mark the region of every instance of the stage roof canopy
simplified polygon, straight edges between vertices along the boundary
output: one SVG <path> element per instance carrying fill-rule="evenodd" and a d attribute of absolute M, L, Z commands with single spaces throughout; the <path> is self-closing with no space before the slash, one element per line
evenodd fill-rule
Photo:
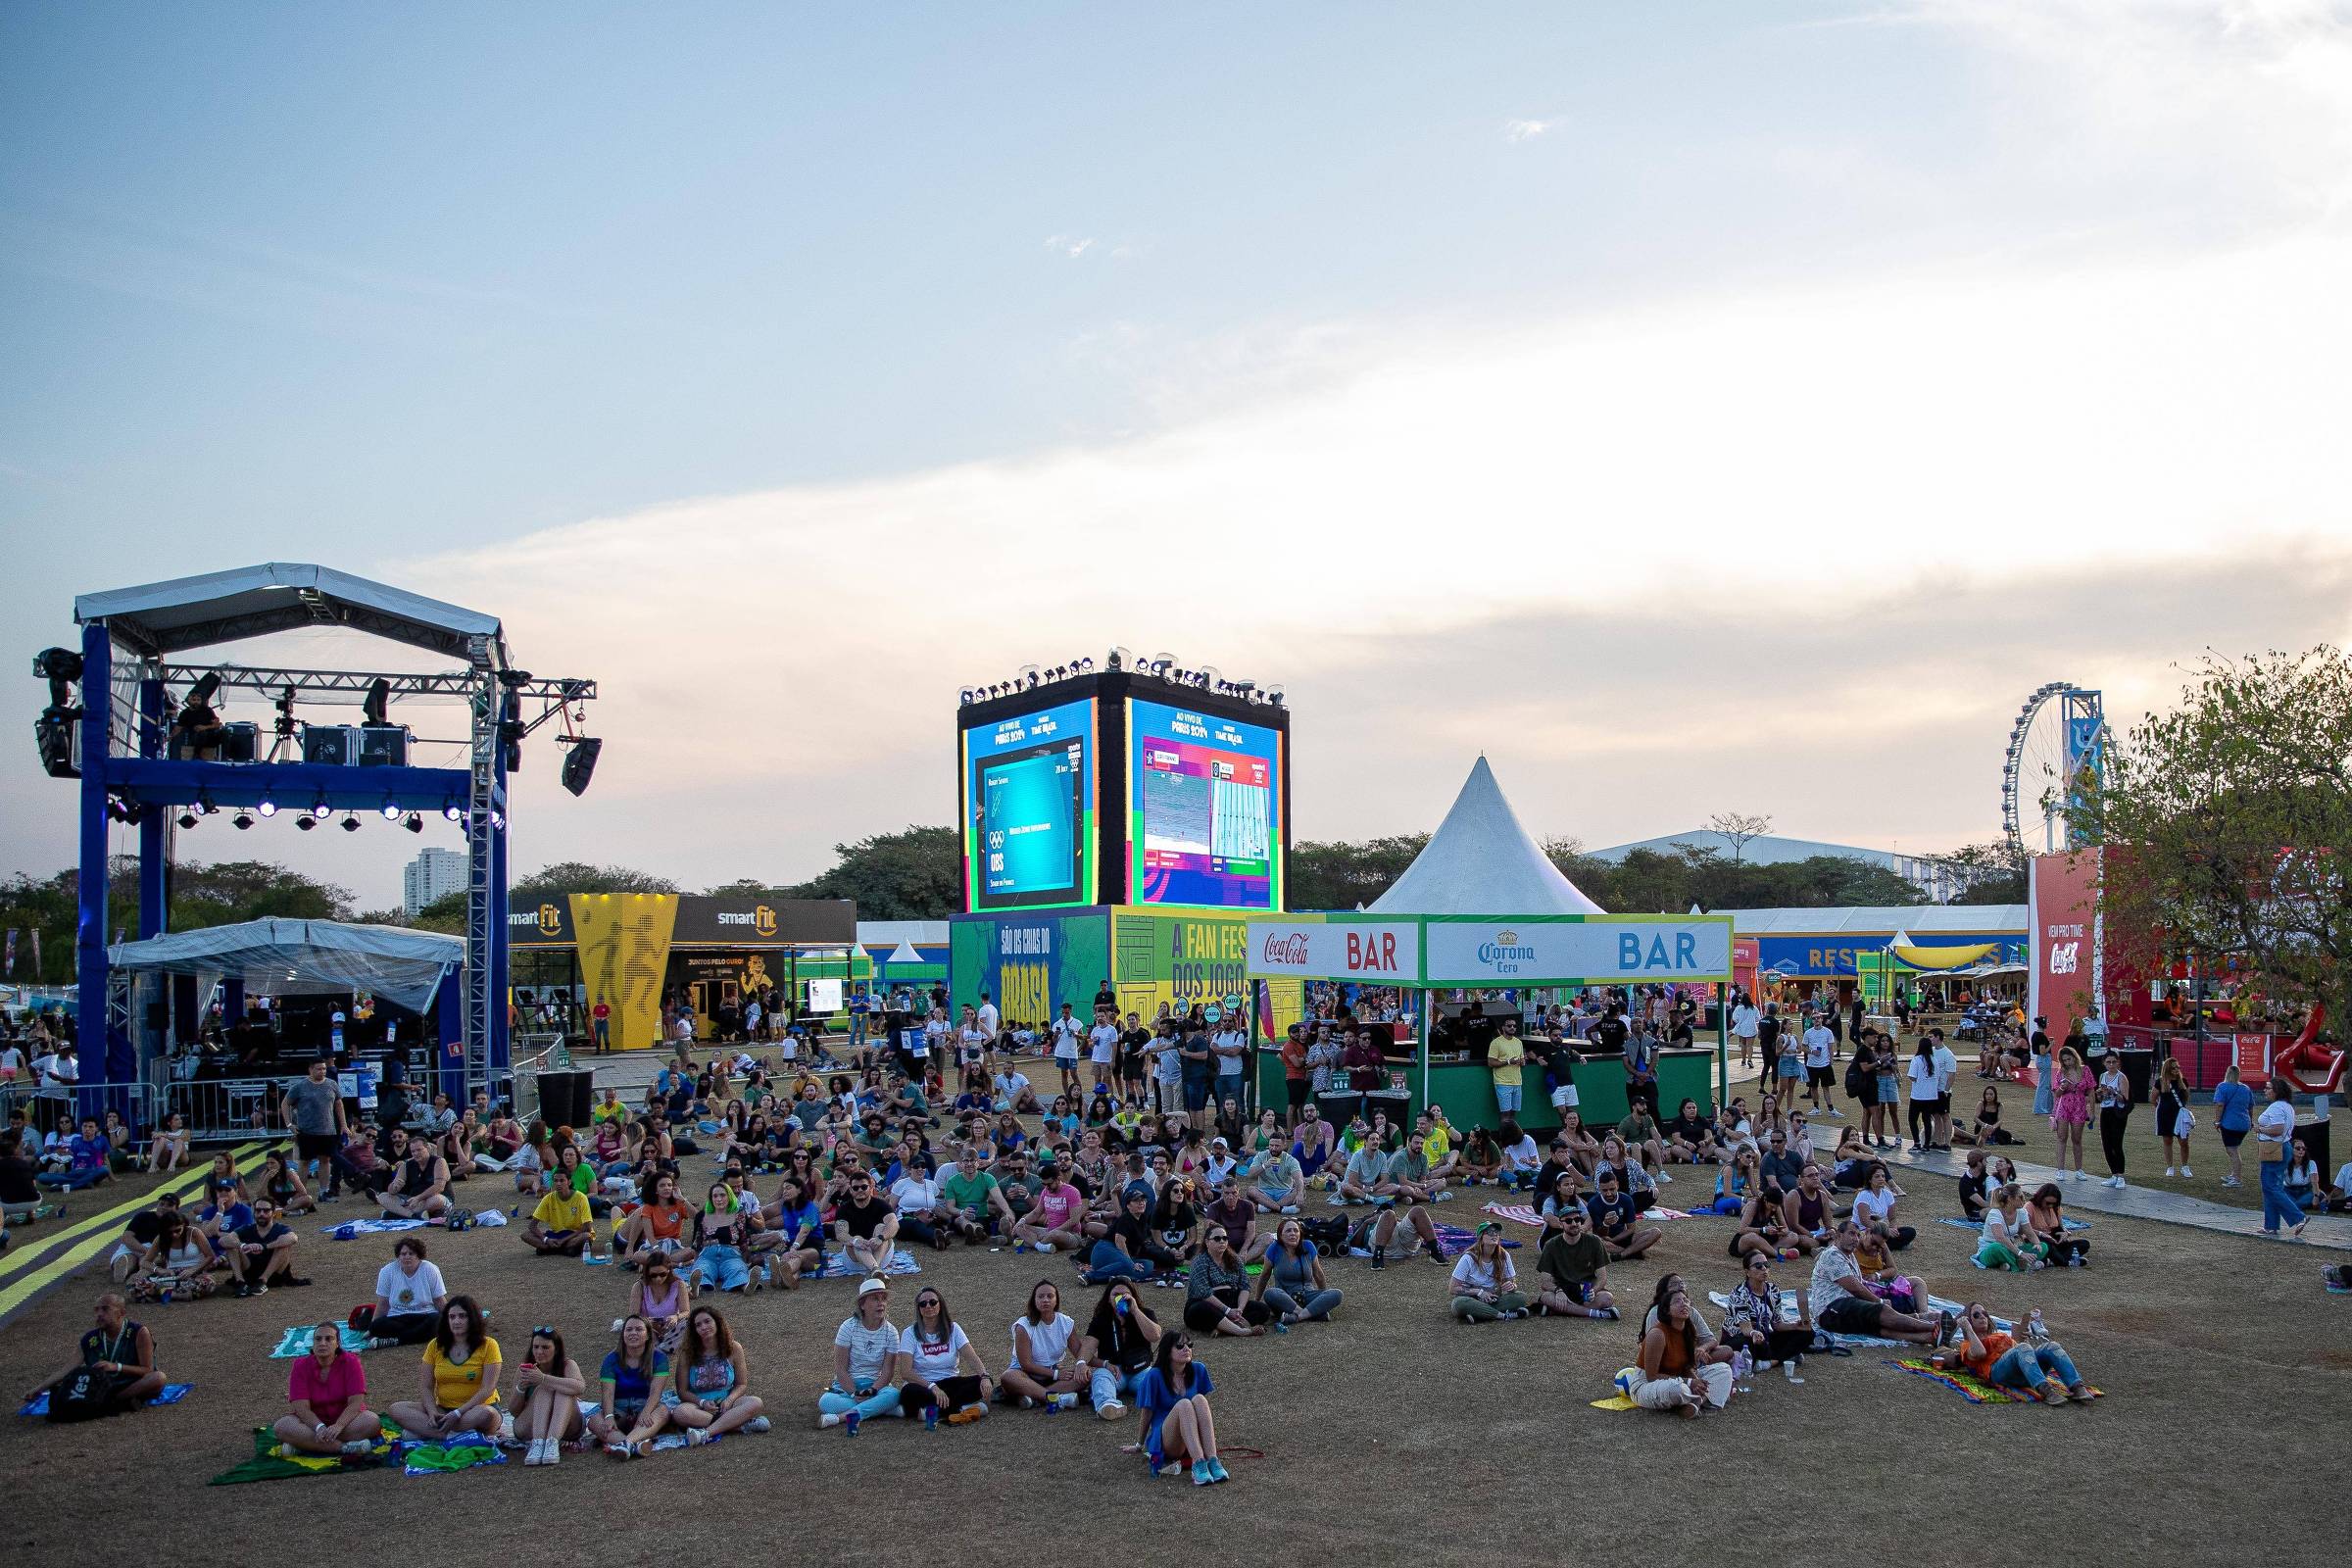
<path fill-rule="evenodd" d="M 1470 915 L 1519 917 L 1553 914 L 1592 914 L 1604 911 L 1557 869 L 1520 823 L 1482 754 L 1448 812 L 1414 862 L 1366 912 L 1404 915 Z"/>
<path fill-rule="evenodd" d="M 427 1009 L 443 977 L 462 966 L 465 943 L 458 937 L 396 927 L 272 917 L 116 944 L 109 952 L 109 966 L 119 971 L 241 978 L 250 993 L 276 996 L 367 992 L 416 1013 Z"/>
<path fill-rule="evenodd" d="M 469 662 L 469 642 L 476 635 L 490 638 L 492 667 L 504 667 L 507 657 L 499 618 L 316 564 L 274 563 L 75 597 L 76 622 L 105 622 L 117 642 L 141 655 L 160 657 L 189 649 L 313 626 L 345 627 Z"/>

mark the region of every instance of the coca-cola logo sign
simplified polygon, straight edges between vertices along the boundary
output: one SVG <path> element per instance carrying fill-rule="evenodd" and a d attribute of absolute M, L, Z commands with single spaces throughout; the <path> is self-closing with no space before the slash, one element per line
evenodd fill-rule
<path fill-rule="evenodd" d="M 1309 960 L 1309 939 L 1303 931 L 1269 931 L 1261 947 L 1261 960 L 1268 965 L 1304 966 Z"/>

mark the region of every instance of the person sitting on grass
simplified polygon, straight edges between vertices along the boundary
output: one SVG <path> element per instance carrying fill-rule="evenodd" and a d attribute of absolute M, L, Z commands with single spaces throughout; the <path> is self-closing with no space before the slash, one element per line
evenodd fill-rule
<path fill-rule="evenodd" d="M 26 1396 L 28 1402 L 45 1391 L 51 1394 L 50 1421 L 64 1422 L 83 1413 L 63 1408 L 55 1387 L 82 1374 L 91 1377 L 96 1409 L 102 1414 L 118 1414 L 138 1408 L 163 1391 L 167 1381 L 156 1365 L 153 1339 L 147 1327 L 127 1318 L 124 1298 L 111 1291 L 98 1296 L 93 1310 L 94 1327 L 80 1336 L 77 1362 Z"/>
<path fill-rule="evenodd" d="M 1585 1201 L 1595 1234 L 1611 1262 L 1622 1262 L 1642 1257 L 1663 1238 L 1661 1227 L 1638 1225 L 1635 1204 L 1619 1188 L 1616 1170 L 1604 1163 L 1597 1177 L 1597 1191 Z"/>
<path fill-rule="evenodd" d="M 1721 1156 L 1714 1124 L 1700 1113 L 1695 1099 L 1685 1098 L 1680 1103 L 1676 1117 L 1663 1125 L 1662 1134 L 1667 1159 L 1693 1164 L 1716 1162 Z"/>
<path fill-rule="evenodd" d="M 840 1324 L 833 1341 L 833 1380 L 818 1401 L 820 1428 L 843 1426 L 850 1437 L 857 1437 L 861 1420 L 901 1409 L 902 1389 L 898 1386 L 900 1332 L 888 1319 L 889 1285 L 879 1277 L 862 1280 L 858 1289 L 855 1314 Z"/>
<path fill-rule="evenodd" d="M 280 1221 L 276 1205 L 268 1197 L 257 1197 L 251 1206 L 252 1222 L 223 1238 L 220 1246 L 239 1298 L 266 1294 L 273 1284 L 290 1288 L 307 1286 L 312 1282 L 293 1273 L 292 1266 L 297 1241 L 295 1232 Z"/>
<path fill-rule="evenodd" d="M 858 1168 L 849 1175 L 845 1194 L 834 1209 L 835 1240 L 854 1269 L 872 1274 L 888 1269 L 894 1252 L 899 1220 L 891 1205 L 877 1194 L 871 1174 Z"/>
<path fill-rule="evenodd" d="M 1300 1157 L 1293 1149 L 1279 1145 L 1253 1157 L 1243 1171 L 1250 1183 L 1249 1195 L 1260 1214 L 1296 1213 L 1303 1202 L 1306 1192 L 1306 1173 Z"/>
<path fill-rule="evenodd" d="M 1981 1221 L 1988 1204 L 1988 1192 L 1992 1184 L 1988 1174 L 1986 1157 L 1982 1148 L 1971 1149 L 1965 1158 L 1965 1169 L 1958 1182 L 1962 1217 L 1972 1222 Z"/>
<path fill-rule="evenodd" d="M 1479 1225 L 1473 1245 L 1455 1261 L 1449 1280 L 1451 1295 L 1449 1309 L 1459 1322 L 1473 1323 L 1523 1318 L 1529 1314 L 1529 1303 L 1516 1288 L 1516 1269 L 1500 1242 L 1501 1223 L 1490 1220 Z"/>
<path fill-rule="evenodd" d="M 1784 1219 L 1792 1234 L 1816 1243 L 1824 1241 L 1838 1217 L 1834 1204 L 1834 1196 L 1823 1183 L 1821 1166 L 1811 1161 L 1802 1164 L 1796 1185 L 1785 1194 L 1782 1202 Z"/>
<path fill-rule="evenodd" d="M 295 1165 L 282 1152 L 272 1151 L 266 1155 L 256 1186 L 256 1191 L 271 1200 L 281 1216 L 288 1218 L 317 1209 L 318 1204 Z"/>
<path fill-rule="evenodd" d="M 1823 1332 L 1875 1337 L 1930 1346 L 1937 1345 L 1951 1333 L 1952 1321 L 1947 1313 L 1933 1319 L 1900 1312 L 1879 1298 L 1854 1258 L 1864 1231 L 1851 1217 L 1838 1223 L 1816 1261 L 1804 1303 Z"/>
<path fill-rule="evenodd" d="M 468 1432 L 492 1438 L 500 1429 L 498 1387 L 503 1361 L 497 1341 L 487 1335 L 481 1312 L 470 1296 L 451 1296 L 439 1313 L 433 1338 L 427 1342 L 420 1362 L 420 1397 L 392 1404 L 386 1413 L 405 1435 L 420 1442 L 437 1442 Z"/>
<path fill-rule="evenodd" d="M 580 1188 L 593 1180 L 593 1173 L 581 1165 L 576 1183 L 556 1175 L 524 1224 L 521 1241 L 542 1255 L 577 1256 L 591 1250 L 594 1234 L 589 1195 Z"/>
<path fill-rule="evenodd" d="M 1188 1461 L 1195 1486 L 1207 1486 L 1230 1479 L 1219 1457 L 1213 1418 L 1207 1398 L 1214 1389 L 1206 1367 L 1196 1359 L 1191 1335 L 1180 1330 L 1161 1335 L 1152 1365 L 1137 1381 L 1136 1399 L 1145 1428 L 1141 1446 L 1152 1475 L 1179 1473 Z"/>
<path fill-rule="evenodd" d="M 1242 1337 L 1264 1335 L 1273 1314 L 1263 1301 L 1250 1294 L 1250 1280 L 1226 1229 L 1220 1226 L 1209 1229 L 1202 1251 L 1190 1262 L 1184 1323 L 1197 1332 Z"/>
<path fill-rule="evenodd" d="M 1493 1133 L 1484 1127 L 1476 1127 L 1471 1130 L 1458 1153 L 1459 1172 L 1465 1187 L 1498 1183 L 1502 1166 L 1502 1154 Z"/>
<path fill-rule="evenodd" d="M 1500 1150 L 1502 1165 L 1497 1178 L 1498 1185 L 1521 1191 L 1532 1190 L 1536 1173 L 1542 1162 L 1542 1155 L 1532 1136 L 1526 1133 L 1513 1121 L 1505 1119 L 1496 1133 L 1496 1142 Z"/>
<path fill-rule="evenodd" d="M 1115 1279 L 1105 1286 L 1095 1306 L 1077 1352 L 1090 1373 L 1090 1399 L 1100 1419 L 1112 1420 L 1126 1411 L 1119 1396 L 1132 1393 L 1141 1375 L 1149 1368 L 1163 1331 L 1155 1316 L 1144 1304 L 1131 1280 Z"/>
<path fill-rule="evenodd" d="M 380 1419 L 368 1407 L 366 1376 L 359 1356 L 342 1350 L 339 1325 L 322 1321 L 313 1329 L 309 1353 L 297 1358 L 289 1369 L 287 1397 L 292 1412 L 274 1422 L 273 1434 L 285 1447 L 309 1454 L 359 1457 L 370 1453 L 382 1430 Z"/>
<path fill-rule="evenodd" d="M 1592 1178 L 1595 1186 L 1604 1175 L 1614 1173 L 1633 1210 L 1638 1214 L 1646 1212 L 1658 1203 L 1656 1180 L 1639 1158 L 1629 1153 L 1622 1140 L 1612 1131 L 1601 1140 L 1600 1154 L 1593 1167 Z"/>
<path fill-rule="evenodd" d="M 2063 1348 L 2054 1342 L 2021 1343 L 2013 1336 L 1998 1329 L 1984 1302 L 1969 1302 L 1958 1323 L 1959 1334 L 1949 1354 L 1936 1361 L 1956 1360 L 1984 1383 L 2024 1394 L 2052 1405 L 2073 1401 L 2087 1404 L 2095 1397 Z"/>
<path fill-rule="evenodd" d="M 951 1425 L 965 1425 L 985 1417 L 994 1387 L 983 1362 L 962 1328 L 955 1322 L 942 1294 L 935 1286 L 918 1289 L 913 1321 L 901 1333 L 898 1350 L 904 1381 L 899 1395 L 902 1408 L 924 1413 L 927 1422 L 943 1417 Z"/>
<path fill-rule="evenodd" d="M 1639 1358 L 1640 1377 L 1629 1396 L 1642 1408 L 1696 1418 L 1707 1408 L 1720 1409 L 1727 1405 L 1735 1379 L 1728 1352 L 1721 1352 L 1718 1341 L 1700 1338 L 1694 1322 L 1690 1293 L 1681 1287 L 1672 1291 L 1642 1339 Z"/>
<path fill-rule="evenodd" d="M 190 1162 L 190 1145 L 192 1134 L 185 1126 L 182 1114 L 175 1110 L 167 1113 L 151 1139 L 145 1170 L 151 1174 L 165 1173 L 181 1167 Z M 283 1154 L 272 1154 L 282 1166 L 285 1160 Z"/>
<path fill-rule="evenodd" d="M 2047 1266 L 2047 1247 L 2023 1212 L 2023 1194 L 2015 1184 L 2006 1184 L 1997 1190 L 1982 1221 L 1979 1244 L 1974 1260 L 1979 1267 L 1998 1270 L 2031 1271 Z"/>
<path fill-rule="evenodd" d="M 994 1174 L 982 1168 L 980 1148 L 968 1144 L 959 1153 L 956 1170 L 941 1183 L 941 1192 L 952 1214 L 952 1224 L 967 1243 L 982 1243 L 993 1233 L 1009 1234 L 1016 1222 Z"/>
<path fill-rule="evenodd" d="M 622 1267 L 639 1268 L 656 1255 L 665 1255 L 681 1266 L 693 1261 L 688 1238 L 694 1211 L 680 1197 L 677 1179 L 673 1173 L 662 1172 L 654 1177 L 649 1196 L 613 1234 L 613 1249 Z"/>
<path fill-rule="evenodd" d="M 1744 1260 L 1742 1278 L 1728 1297 L 1721 1342 L 1748 1351 L 1758 1366 L 1767 1369 L 1778 1362 L 1789 1384 L 1800 1385 L 1803 1356 L 1813 1344 L 1814 1332 L 1809 1316 L 1803 1316 L 1792 1326 L 1785 1322 L 1781 1312 L 1781 1293 L 1772 1283 L 1773 1257 L 1761 1250 L 1751 1251 Z"/>
<path fill-rule="evenodd" d="M 1890 1248 L 1899 1250 L 1909 1247 L 1918 1234 L 1914 1227 L 1895 1223 L 1895 1206 L 1900 1194 L 1894 1189 L 1885 1163 L 1874 1163 L 1869 1173 L 1867 1185 L 1854 1197 L 1852 1214 L 1866 1229 L 1884 1239 Z"/>
<path fill-rule="evenodd" d="M 732 1336 L 722 1315 L 713 1306 L 695 1306 L 674 1360 L 673 1385 L 679 1402 L 667 1412 L 669 1420 L 685 1430 L 689 1446 L 698 1446 L 736 1430 L 760 1415 L 763 1401 L 750 1393 L 748 1361 L 741 1343 Z"/>
<path fill-rule="evenodd" d="M 1063 1410 L 1074 1408 L 1092 1379 L 1086 1363 L 1073 1354 L 1074 1321 L 1060 1310 L 1058 1288 L 1052 1281 L 1041 1281 L 1034 1285 L 1022 1315 L 1011 1324 L 1011 1351 L 1003 1380 L 1004 1392 L 1026 1407 L 1051 1403 Z"/>
<path fill-rule="evenodd" d="M 432 1338 L 449 1298 L 441 1270 L 427 1259 L 426 1244 L 419 1235 L 401 1235 L 394 1244 L 393 1260 L 380 1267 L 374 1284 L 374 1300 L 356 1324 L 379 1346 L 398 1344 L 421 1344 Z"/>
<path fill-rule="evenodd" d="M 515 1416 L 515 1438 L 526 1445 L 524 1465 L 553 1465 L 559 1462 L 562 1444 L 579 1438 L 586 1429 L 580 1403 L 587 1385 L 579 1364 L 568 1357 L 561 1333 L 550 1325 L 533 1328 L 525 1360 L 514 1376 L 515 1398 L 522 1403 Z"/>
<path fill-rule="evenodd" d="M 2029 1230 L 2044 1250 L 2043 1253 L 2051 1264 L 2080 1267 L 2089 1266 L 2090 1240 L 2079 1232 L 2070 1232 L 2066 1227 L 2062 1195 L 2056 1183 L 2044 1183 L 2028 1196 L 2021 1216 L 2021 1232 Z"/>
<path fill-rule="evenodd" d="M 1285 1216 L 1268 1239 L 1253 1293 L 1285 1327 L 1303 1321 L 1327 1321 L 1342 1301 L 1342 1292 L 1329 1287 L 1317 1248 L 1304 1237 L 1303 1222 L 1297 1216 Z M 1230 1228 L 1211 1220 L 1210 1231 L 1227 1230 L 1229 1243 L 1233 1237 Z M 1239 1255 L 1248 1262 L 1248 1251 L 1236 1249 Z"/>
<path fill-rule="evenodd" d="M 435 1218 L 445 1214 L 451 1205 L 446 1194 L 449 1181 L 449 1168 L 429 1140 L 406 1137 L 404 1128 L 390 1130 L 395 1156 L 386 1185 L 374 1196 L 387 1218 Z"/>
<path fill-rule="evenodd" d="M 1538 1257 L 1539 1277 L 1535 1307 L 1537 1314 L 1615 1319 L 1620 1315 L 1606 1282 L 1607 1250 L 1592 1232 L 1590 1219 L 1580 1204 L 1561 1210 L 1557 1233 L 1549 1233 Z M 1562 1184 L 1574 1181 L 1573 1172 L 1562 1175 Z"/>
<path fill-rule="evenodd" d="M 650 1259 L 629 1292 L 628 1304 L 630 1313 L 644 1318 L 653 1332 L 655 1348 L 665 1353 L 673 1351 L 682 1338 L 693 1296 L 693 1276 L 678 1274 L 666 1257 L 658 1256 Z"/>
<path fill-rule="evenodd" d="M 1017 1248 L 1030 1248 L 1042 1252 L 1064 1251 L 1075 1253 L 1084 1246 L 1085 1195 L 1064 1179 L 1063 1167 L 1057 1159 L 1049 1157 L 1039 1166 L 1040 1185 L 1029 1211 L 1020 1216 L 1012 1231 Z"/>
<path fill-rule="evenodd" d="M 220 1254 L 210 1238 L 177 1209 L 161 1214 L 157 1236 L 138 1264 L 133 1294 L 137 1299 L 153 1301 L 167 1298 L 201 1298 L 211 1296 L 218 1286 L 212 1272 L 224 1266 Z"/>
<path fill-rule="evenodd" d="M 668 1358 L 655 1347 L 653 1327 L 641 1314 L 631 1313 L 622 1319 L 615 1348 L 605 1356 L 600 1369 L 601 1396 L 599 1411 L 587 1418 L 588 1431 L 616 1458 L 642 1458 L 667 1422 L 667 1405 L 661 1387 L 672 1377 Z"/>
<path fill-rule="evenodd" d="M 56 1168 L 41 1173 L 37 1179 L 40 1185 L 68 1192 L 80 1191 L 110 1180 L 109 1157 L 111 1146 L 102 1133 L 97 1118 L 84 1116 L 80 1121 L 79 1132 L 62 1141 L 53 1156 L 57 1163 Z M 61 1128 L 70 1124 L 61 1116 Z"/>
<path fill-rule="evenodd" d="M 821 1207 L 814 1201 L 798 1176 L 788 1173 L 780 1180 L 773 1212 L 766 1217 L 775 1243 L 766 1262 L 769 1281 L 788 1290 L 796 1289 L 802 1278 L 821 1275 L 824 1265 L 824 1222 Z"/>
<path fill-rule="evenodd" d="M 1661 1170 L 1668 1160 L 1666 1135 L 1645 1102 L 1636 1101 L 1629 1107 L 1629 1113 L 1617 1125 L 1614 1132 L 1627 1155 L 1640 1162 L 1643 1170 L 1656 1174 L 1659 1180 L 1669 1182 L 1673 1179 Z"/>

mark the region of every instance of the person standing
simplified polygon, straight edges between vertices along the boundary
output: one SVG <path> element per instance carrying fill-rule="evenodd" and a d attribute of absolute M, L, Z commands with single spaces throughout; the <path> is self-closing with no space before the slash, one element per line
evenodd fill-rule
<path fill-rule="evenodd" d="M 2126 1188 L 2124 1139 L 2132 1108 L 2130 1081 L 2122 1070 L 2119 1057 L 2111 1052 L 2103 1060 L 2103 1072 L 2097 1081 L 2096 1093 L 2103 1152 L 2110 1173 L 2104 1185 L 2116 1189 Z"/>
<path fill-rule="evenodd" d="M 1933 1148 L 1947 1152 L 1951 1150 L 1952 1088 L 1957 1076 L 1957 1059 L 1939 1029 L 1930 1032 L 1934 1045 L 1934 1058 L 1936 1078 Z"/>
<path fill-rule="evenodd" d="M 1506 1017 L 1501 1021 L 1500 1032 L 1488 1046 L 1488 1065 L 1493 1075 L 1494 1091 L 1499 1115 L 1505 1119 L 1515 1118 L 1522 1106 L 1525 1050 L 1519 1036 L 1519 1025 L 1516 1017 Z"/>
<path fill-rule="evenodd" d="M 2224 1071 L 2223 1080 L 2212 1093 L 2216 1113 L 2216 1128 L 2230 1161 L 2230 1172 L 2221 1179 L 2221 1186 L 2234 1188 L 2242 1185 L 2241 1146 L 2252 1125 L 2253 1093 L 2240 1080 L 2239 1068 L 2233 1061 Z"/>
<path fill-rule="evenodd" d="M 1241 1012 L 1237 1009 L 1223 1013 L 1211 1038 L 1211 1049 L 1215 1071 L 1212 1104 L 1220 1107 L 1230 1098 L 1238 1106 L 1244 1099 L 1244 1075 L 1249 1038 Z"/>
<path fill-rule="evenodd" d="M 1088 1036 L 1091 1075 L 1095 1094 L 1109 1093 L 1116 1076 L 1117 1057 L 1122 1035 L 1113 1012 L 1098 1009 L 1095 1023 Z"/>
<path fill-rule="evenodd" d="M 2182 1178 L 2194 1177 L 2189 1162 L 2189 1134 L 2193 1127 L 2193 1114 L 2188 1107 L 2190 1090 L 2178 1058 L 2168 1056 L 2161 1066 L 2155 1115 L 2167 1161 L 2166 1176 L 2176 1175 L 2175 1152 L 2178 1148 L 2178 1175 Z"/>
<path fill-rule="evenodd" d="M 1731 1012 L 1731 1033 L 1740 1049 L 1740 1066 L 1744 1069 L 1752 1065 L 1760 1032 L 1761 1014 L 1751 998 L 1741 992 Z"/>
<path fill-rule="evenodd" d="M 1834 1013 L 1817 1016 L 1803 1034 L 1804 1059 L 1807 1075 L 1807 1102 L 1823 1113 L 1841 1117 L 1834 1103 L 1834 1078 L 1833 1067 L 1837 1041 L 1825 1018 L 1834 1017 Z"/>
<path fill-rule="evenodd" d="M 285 1094 L 282 1102 L 284 1121 L 295 1131 L 298 1157 L 316 1170 L 321 1163 L 326 1168 L 322 1201 L 338 1201 L 346 1162 L 342 1151 L 349 1132 L 349 1123 L 337 1086 L 328 1079 L 328 1062 L 323 1057 L 312 1060 L 305 1078 L 296 1082 Z"/>
<path fill-rule="evenodd" d="M 2263 1234 L 2275 1239 L 2283 1236 L 2300 1241 L 2308 1218 L 2286 1194 L 2285 1182 L 2294 1130 L 2294 1115 L 2291 1087 L 2283 1077 L 2273 1076 L 2268 1083 L 2269 1102 L 2254 1124 L 2263 1200 Z"/>

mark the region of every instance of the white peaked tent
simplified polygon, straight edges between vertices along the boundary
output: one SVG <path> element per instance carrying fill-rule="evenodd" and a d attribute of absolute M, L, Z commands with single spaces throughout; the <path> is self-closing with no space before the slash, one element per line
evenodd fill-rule
<path fill-rule="evenodd" d="M 1595 914 L 1605 912 L 1555 867 L 1518 819 L 1482 754 L 1431 841 L 1395 884 L 1365 911 L 1372 914 L 1527 916 L 1558 914 Z"/>

